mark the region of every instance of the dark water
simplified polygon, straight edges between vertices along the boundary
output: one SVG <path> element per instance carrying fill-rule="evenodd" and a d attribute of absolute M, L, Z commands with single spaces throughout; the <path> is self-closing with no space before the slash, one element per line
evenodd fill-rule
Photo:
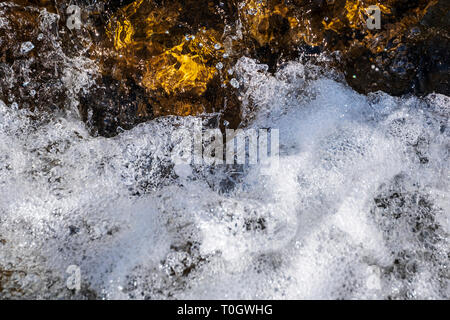
<path fill-rule="evenodd" d="M 181 7 L 181 14 L 168 23 L 175 2 L 156 1 L 144 3 L 145 14 L 127 18 L 137 31 L 128 41 L 124 35 L 118 38 L 127 45 L 119 49 L 107 32 L 109 22 L 127 15 L 114 0 L 101 9 L 96 2 L 80 2 L 80 7 L 91 13 L 82 19 L 88 23 L 79 30 L 67 30 L 62 3 L 0 2 L 0 193 L 0 298 L 116 298 L 139 299 L 198 298 L 270 299 L 274 298 L 377 299 L 448 299 L 449 209 L 449 97 L 440 93 L 394 96 L 384 92 L 362 93 L 343 67 L 334 63 L 324 44 L 318 45 L 303 37 L 293 43 L 295 26 L 290 16 L 311 10 L 312 31 L 316 17 L 338 11 L 339 6 L 317 11 L 300 1 L 288 1 L 289 12 L 269 2 L 270 10 L 245 11 L 250 17 L 241 16 L 244 2 L 212 3 L 211 7 Z M 180 129 L 191 130 L 199 120 L 206 126 L 280 129 L 280 168 L 269 170 L 260 166 L 192 165 L 189 172 L 182 175 L 173 162 L 173 151 L 177 146 L 170 137 Z M 412 62 L 417 73 L 422 64 L 409 48 L 421 48 L 414 39 L 395 44 L 395 55 L 390 61 Z M 77 266 L 82 274 L 80 291 L 68 290 L 68 266 Z M 393 20 L 406 17 L 415 7 L 398 0 L 397 11 Z M 351 48 L 352 36 L 342 37 L 350 48 L 341 61 L 355 61 L 368 54 L 355 55 Z M 372 76 L 391 65 L 367 61 Z M 160 9 L 165 13 L 163 22 L 143 19 Z M 239 39 L 237 19 L 250 25 Z M 422 59 L 438 59 L 443 41 L 432 54 Z M 431 64 L 441 71 L 445 66 Z"/>

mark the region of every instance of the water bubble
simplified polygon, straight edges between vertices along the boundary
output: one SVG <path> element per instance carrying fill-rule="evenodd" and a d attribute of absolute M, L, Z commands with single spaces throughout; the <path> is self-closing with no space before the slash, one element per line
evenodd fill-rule
<path fill-rule="evenodd" d="M 412 36 L 416 36 L 420 34 L 421 30 L 420 32 L 420 28 L 416 27 L 413 27 L 410 31 L 410 35 Z"/>
<path fill-rule="evenodd" d="M 26 54 L 35 48 L 34 47 L 34 46 L 32 42 L 29 41 L 27 42 L 22 43 L 20 50 L 21 55 L 22 54 Z"/>
<path fill-rule="evenodd" d="M 234 78 L 233 77 L 230 81 L 230 85 L 235 88 L 239 88 L 239 86 L 240 86 L 238 81 Z"/>

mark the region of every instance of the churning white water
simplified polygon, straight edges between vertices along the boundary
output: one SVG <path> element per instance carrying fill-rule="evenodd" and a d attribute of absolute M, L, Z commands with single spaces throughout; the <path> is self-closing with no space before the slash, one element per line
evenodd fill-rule
<path fill-rule="evenodd" d="M 166 117 L 142 124 L 113 138 L 91 137 L 78 117 L 53 115 L 48 121 L 38 120 L 25 110 L 0 102 L 0 269 L 9 271 L 1 280 L 0 297 L 66 298 L 199 299 L 343 298 L 392 299 L 450 298 L 448 261 L 449 257 L 450 161 L 449 118 L 450 98 L 441 95 L 395 98 L 380 92 L 366 96 L 356 93 L 335 76 L 328 75 L 316 67 L 295 62 L 286 64 L 273 76 L 251 59 L 241 58 L 233 70 L 239 85 L 247 128 L 275 128 L 280 130 L 280 166 L 262 175 L 260 166 L 193 166 L 190 176 L 177 177 L 171 158 L 171 132 L 181 128 L 191 128 L 196 118 Z M 74 293 L 66 288 L 67 268 L 71 265 L 79 266 L 81 273 L 81 291 Z M 70 86 L 81 85 L 71 78 Z"/>

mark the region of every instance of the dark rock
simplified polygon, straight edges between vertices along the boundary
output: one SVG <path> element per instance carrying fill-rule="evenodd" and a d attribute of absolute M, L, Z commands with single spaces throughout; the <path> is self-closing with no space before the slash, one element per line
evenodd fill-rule
<path fill-rule="evenodd" d="M 392 35 L 384 50 L 380 52 L 374 52 L 367 47 L 362 45 L 351 48 L 344 56 L 344 62 L 340 67 L 345 71 L 347 81 L 353 88 L 362 93 L 366 93 L 381 90 L 393 95 L 400 95 L 410 93 L 424 95 L 434 92 L 450 95 L 450 59 L 447 53 L 449 47 L 448 20 L 450 3 L 446 1 L 438 1 L 438 3 L 429 7 L 423 17 L 418 23 L 412 24 L 405 30 Z M 408 10 L 414 3 L 407 5 L 403 3 L 394 10 L 401 16 L 405 16 L 404 10 Z"/>
<path fill-rule="evenodd" d="M 136 125 L 154 118 L 152 106 L 149 103 L 144 89 L 131 82 L 122 87 L 120 82 L 105 75 L 97 86 L 91 89 L 88 93 L 81 96 L 80 101 L 80 112 L 83 120 L 87 125 L 93 135 L 99 135 L 109 137 L 117 135 L 122 130 L 128 130 L 132 128 Z"/>
<path fill-rule="evenodd" d="M 412 93 L 422 95 L 434 92 L 449 95 L 449 0 L 388 0 L 383 3 L 382 30 L 367 30 L 365 8 L 374 2 L 364 0 L 356 1 L 352 7 L 344 0 L 296 0 L 286 1 L 192 0 L 186 1 L 146 0 L 136 7 L 127 6 L 139 3 L 131 0 L 92 1 L 80 0 L 72 2 L 83 7 L 85 26 L 80 30 L 70 31 L 65 27 L 67 3 L 62 1 L 16 0 L 4 10 L 4 15 L 11 24 L 10 29 L 0 33 L 0 78 L 9 80 L 0 82 L 0 98 L 8 104 L 17 103 L 20 107 L 53 112 L 64 109 L 72 98 L 79 99 L 79 112 L 92 134 L 110 137 L 156 117 L 168 115 L 197 115 L 205 113 L 218 113 L 222 115 L 220 126 L 238 127 L 242 122 L 237 90 L 228 84 L 233 76 L 226 72 L 243 54 L 268 65 L 269 72 L 275 72 L 280 64 L 302 56 L 302 62 L 324 52 L 340 59 L 326 65 L 343 71 L 349 85 L 359 92 L 366 93 L 381 90 L 393 95 Z M 81 54 L 97 62 L 101 73 L 92 88 L 80 91 L 76 97 L 70 96 L 62 80 L 65 57 L 76 57 Z M 60 15 L 39 40 L 39 14 L 43 9 Z M 21 46 L 29 42 L 33 44 L 34 48 L 21 50 Z M 197 39 L 185 40 L 186 35 Z"/>
<path fill-rule="evenodd" d="M 450 28 L 450 5 L 449 1 L 438 1 L 438 3 L 430 7 L 425 15 L 420 22 L 420 24 L 426 27 L 432 27 L 437 28 L 448 31 Z"/>

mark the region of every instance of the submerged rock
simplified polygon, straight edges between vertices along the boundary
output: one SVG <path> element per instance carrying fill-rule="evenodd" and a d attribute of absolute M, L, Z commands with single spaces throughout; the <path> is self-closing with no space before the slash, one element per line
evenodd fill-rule
<path fill-rule="evenodd" d="M 195 1 L 191 2 L 138 0 L 126 5 L 113 14 L 107 26 L 107 34 L 117 55 L 107 57 L 113 61 L 102 71 L 119 79 L 133 79 L 134 83 L 144 88 L 154 110 L 154 116 L 171 114 L 182 115 L 195 115 L 226 110 L 225 100 L 220 98 L 240 88 L 230 71 L 237 58 L 246 55 L 268 65 L 269 71 L 275 71 L 280 63 L 306 55 L 310 57 L 320 52 L 331 53 L 336 51 L 341 52 L 331 65 L 344 72 L 347 82 L 359 92 L 366 93 L 381 90 L 397 96 L 406 93 L 426 94 L 432 92 L 449 94 L 448 77 L 448 30 L 445 18 L 435 19 L 436 15 L 448 17 L 448 5 L 445 1 L 425 0 L 412 1 L 392 0 L 380 4 L 376 1 L 343 0 L 329 1 Z M 366 9 L 372 5 L 380 5 L 382 22 L 380 30 L 369 30 L 366 23 L 368 16 Z M 230 113 L 233 118 L 223 119 L 238 125 L 241 121 L 238 110 Z M 231 108 L 240 109 L 238 103 Z"/>
<path fill-rule="evenodd" d="M 0 99 L 9 105 L 16 105 L 20 108 L 48 114 L 74 111 L 71 106 L 77 107 L 76 99 L 79 93 L 94 84 L 94 70 L 90 68 L 95 64 L 89 59 L 83 59 L 84 53 L 91 44 L 88 31 L 77 34 L 70 33 L 61 20 L 61 15 L 57 13 L 63 9 L 54 7 L 50 1 L 17 1 L 0 3 L 0 79 Z"/>
<path fill-rule="evenodd" d="M 439 12 L 443 17 L 448 16 L 450 5 L 447 1 L 418 1 L 412 2 L 398 1 L 393 3 L 391 10 L 392 14 L 384 17 L 381 30 L 373 35 L 366 36 L 361 42 L 355 40 L 344 54 L 340 68 L 345 72 L 348 83 L 359 92 L 366 93 L 381 90 L 393 95 L 400 95 L 408 93 L 423 95 L 434 92 L 450 95 L 449 76 L 449 70 L 450 62 L 446 51 L 449 47 L 449 33 L 444 18 L 439 22 L 433 25 L 429 24 L 432 16 Z"/>
<path fill-rule="evenodd" d="M 349 85 L 359 92 L 366 93 L 381 90 L 393 95 L 439 93 L 449 95 L 449 65 L 448 50 L 449 2 L 442 0 L 388 0 L 381 4 L 374 0 L 340 0 L 324 1 L 300 0 L 280 1 L 199 0 L 179 1 L 151 0 L 117 0 L 90 2 L 80 0 L 74 3 L 82 8 L 82 29 L 69 30 L 66 25 L 68 16 L 66 3 L 61 1 L 18 0 L 2 3 L 2 20 L 0 76 L 5 79 L 0 85 L 0 99 L 8 103 L 17 103 L 20 107 L 50 111 L 67 109 L 67 105 L 75 105 L 93 134 L 112 136 L 122 129 L 129 129 L 137 124 L 160 116 L 217 114 L 221 128 L 226 123 L 235 128 L 243 121 L 239 97 L 240 83 L 233 75 L 235 62 L 244 55 L 267 65 L 269 71 L 275 72 L 280 64 L 297 58 L 318 60 L 314 63 L 325 63 L 316 57 L 320 52 L 331 56 L 326 65 L 342 71 Z M 91 60 L 101 74 L 89 74 L 82 87 L 72 92 L 66 86 L 74 76 L 67 66 L 67 58 L 81 57 Z M 381 12 L 381 29 L 369 30 L 366 23 L 368 16 L 366 9 L 372 5 L 379 5 Z"/>

